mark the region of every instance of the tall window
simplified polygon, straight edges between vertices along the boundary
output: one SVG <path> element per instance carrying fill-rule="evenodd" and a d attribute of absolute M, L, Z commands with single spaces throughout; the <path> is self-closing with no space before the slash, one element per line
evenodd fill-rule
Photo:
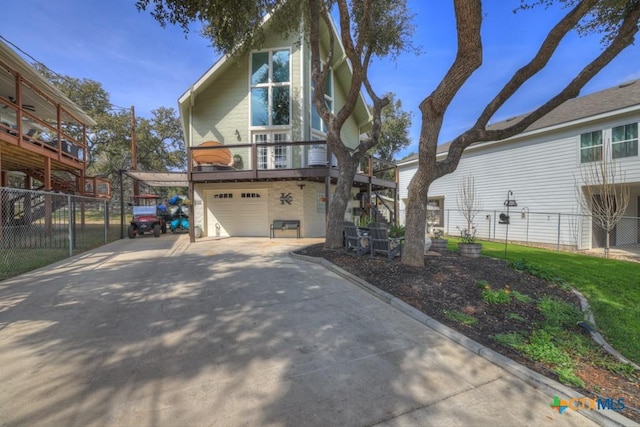
<path fill-rule="evenodd" d="M 315 92 L 315 85 L 313 79 L 311 81 L 311 125 L 312 131 L 322 132 L 320 133 L 326 134 L 327 130 L 326 125 L 321 118 L 315 106 L 314 100 Z M 330 70 L 325 83 L 324 94 L 325 103 L 330 111 L 334 110 L 333 109 L 333 94 L 332 73 Z"/>
<path fill-rule="evenodd" d="M 603 145 L 602 131 L 595 131 L 583 134 L 582 134 L 580 139 L 581 159 L 581 163 L 584 163 L 602 160 Z"/>
<path fill-rule="evenodd" d="M 250 79 L 251 95 L 251 126 L 290 126 L 291 107 L 290 82 L 290 50 L 277 50 L 253 53 L 251 57 L 251 75 Z"/>
<path fill-rule="evenodd" d="M 638 155 L 638 123 L 630 124 L 612 128 L 612 158 L 615 159 L 636 156 Z"/>

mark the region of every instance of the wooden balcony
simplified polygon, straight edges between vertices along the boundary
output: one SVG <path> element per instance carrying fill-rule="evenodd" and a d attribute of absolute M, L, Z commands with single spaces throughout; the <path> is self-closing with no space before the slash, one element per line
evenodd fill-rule
<path fill-rule="evenodd" d="M 4 47 L 0 51 L 0 165 L 3 172 L 20 173 L 43 182 L 46 189 L 100 197 L 111 197 L 110 182 L 101 178 L 86 177 L 86 140 L 87 126 L 96 123 L 49 84 L 34 71 L 25 66 Z M 3 174 L 2 185 L 7 185 L 7 178 Z"/>
<path fill-rule="evenodd" d="M 188 152 L 190 181 L 194 183 L 272 181 L 300 180 L 324 182 L 328 178 L 335 184 L 339 175 L 336 159 L 331 153 L 325 141 L 304 141 L 300 142 L 248 144 L 236 144 L 220 146 L 204 146 L 189 147 Z M 362 162 L 354 179 L 354 186 L 364 188 L 371 185 L 372 189 L 396 189 L 398 180 L 396 164 L 368 156 Z M 197 162 L 201 158 L 212 159 L 231 159 L 228 163 Z M 215 150 L 221 150 L 219 156 Z"/>

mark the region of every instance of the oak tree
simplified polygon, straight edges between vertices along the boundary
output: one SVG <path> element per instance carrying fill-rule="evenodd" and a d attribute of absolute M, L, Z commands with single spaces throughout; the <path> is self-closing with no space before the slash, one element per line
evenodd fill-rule
<path fill-rule="evenodd" d="M 453 63 L 439 84 L 420 104 L 421 120 L 417 170 L 408 187 L 408 203 L 406 211 L 406 241 L 402 257 L 403 265 L 424 266 L 423 250 L 429 186 L 437 179 L 455 170 L 465 149 L 472 143 L 501 140 L 523 132 L 529 126 L 567 100 L 578 96 L 584 85 L 635 40 L 640 14 L 640 0 L 538 0 L 531 3 L 522 2 L 522 8 L 548 6 L 559 2 L 568 10 L 555 26 L 550 30 L 529 62 L 514 72 L 510 79 L 489 102 L 468 130 L 463 132 L 452 140 L 446 158 L 437 160 L 437 145 L 445 113 L 459 90 L 482 64 L 483 53 L 482 36 L 483 1 L 479 0 L 453 0 L 457 33 L 457 52 Z M 573 31 L 584 33 L 601 32 L 603 45 L 601 52 L 579 71 L 566 86 L 533 111 L 516 120 L 508 127 L 501 129 L 488 129 L 487 125 L 498 109 L 516 93 L 518 89 L 547 65 L 562 40 Z"/>

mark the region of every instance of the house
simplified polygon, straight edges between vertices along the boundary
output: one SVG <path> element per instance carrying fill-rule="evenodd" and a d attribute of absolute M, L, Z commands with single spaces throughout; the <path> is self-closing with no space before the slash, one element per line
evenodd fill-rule
<path fill-rule="evenodd" d="M 179 98 L 179 109 L 188 151 L 190 194 L 193 205 L 193 224 L 202 228 L 204 236 L 269 236 L 272 225 L 278 220 L 299 221 L 301 237 L 319 237 L 325 235 L 328 203 L 338 176 L 337 165 L 324 140 L 326 128 L 312 104 L 311 54 L 301 34 L 293 34 L 285 38 L 269 30 L 270 20 L 266 19 L 264 24 L 268 34 L 262 48 L 238 58 L 222 57 Z M 345 217 L 350 220 L 357 219 L 367 207 L 362 200 L 370 200 L 370 195 L 382 190 L 396 192 L 395 164 L 368 158 L 355 178 L 349 209 Z M 337 47 L 327 83 L 322 89 L 328 106 L 336 112 L 344 103 L 352 72 L 341 46 Z M 371 117 L 364 99 L 361 95 L 355 110 L 342 129 L 342 142 L 351 147 L 357 146 L 360 137 L 370 129 Z M 325 53 L 327 49 L 329 31 L 336 32 L 335 26 L 322 28 Z M 293 230 L 282 230 L 277 236 L 293 237 L 298 234 Z"/>
<path fill-rule="evenodd" d="M 514 241 L 531 242 L 585 249 L 604 246 L 604 233 L 580 206 L 578 196 L 584 194 L 585 174 L 603 155 L 617 166 L 621 172 L 615 179 L 629 186 L 631 199 L 624 216 L 611 235 L 612 246 L 637 245 L 640 241 L 640 159 L 638 149 L 638 128 L 640 120 L 640 79 L 567 101 L 533 124 L 522 133 L 506 140 L 476 143 L 466 149 L 455 172 L 438 179 L 429 188 L 429 203 L 434 213 L 434 225 L 443 229 L 450 234 L 459 234 L 458 228 L 466 228 L 466 222 L 457 210 L 458 185 L 464 177 L 472 176 L 483 208 L 474 220 L 480 237 Z M 403 222 L 407 198 L 407 187 L 417 168 L 417 155 L 399 162 L 399 196 L 401 200 L 400 217 Z M 504 128 L 520 118 L 516 117 L 493 125 L 489 128 Z M 445 158 L 449 144 L 438 146 L 438 157 Z"/>
<path fill-rule="evenodd" d="M 9 187 L 17 180 L 22 188 L 31 189 L 40 188 L 45 190 L 107 198 L 112 195 L 109 181 L 96 177 L 86 176 L 86 145 L 87 127 L 95 125 L 95 121 L 44 78 L 10 48 L 0 41 L 0 187 Z"/>

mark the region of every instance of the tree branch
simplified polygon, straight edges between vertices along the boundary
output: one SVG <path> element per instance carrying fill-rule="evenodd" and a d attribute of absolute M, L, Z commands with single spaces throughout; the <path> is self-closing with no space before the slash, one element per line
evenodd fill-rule
<path fill-rule="evenodd" d="M 613 39 L 610 45 L 596 58 L 584 67 L 578 75 L 561 91 L 544 104 L 511 126 L 501 130 L 488 130 L 483 127 L 479 128 L 473 127 L 456 138 L 452 142 L 446 159 L 436 164 L 436 178 L 452 172 L 456 169 L 464 149 L 474 142 L 502 140 L 521 133 L 538 120 L 566 101 L 579 95 L 580 91 L 593 77 L 622 51 L 632 43 L 638 30 L 638 21 L 640 17 L 640 2 L 635 2 L 628 11 L 621 25 L 618 33 Z"/>

